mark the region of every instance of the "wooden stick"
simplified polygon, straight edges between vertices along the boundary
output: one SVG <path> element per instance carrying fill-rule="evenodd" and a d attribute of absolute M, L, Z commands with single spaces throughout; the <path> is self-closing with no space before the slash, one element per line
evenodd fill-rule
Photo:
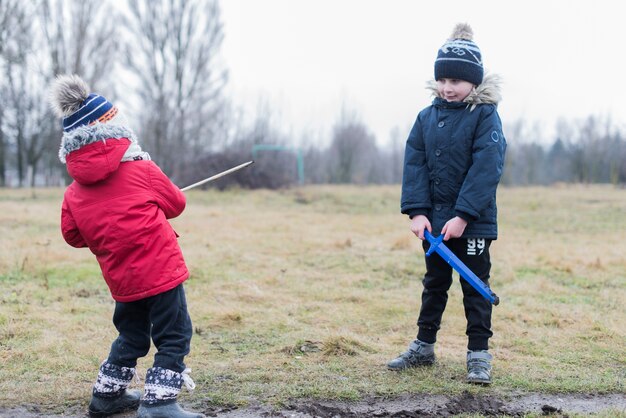
<path fill-rule="evenodd" d="M 185 187 L 180 190 L 183 192 L 211 181 L 215 180 L 233 172 L 237 171 L 254 163 L 254 161 L 252 160 L 224 171 L 215 175 L 195 183 Z"/>

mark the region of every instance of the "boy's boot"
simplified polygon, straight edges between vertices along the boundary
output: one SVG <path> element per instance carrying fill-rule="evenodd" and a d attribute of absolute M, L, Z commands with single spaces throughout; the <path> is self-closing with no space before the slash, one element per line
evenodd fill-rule
<path fill-rule="evenodd" d="M 395 359 L 389 362 L 387 366 L 389 370 L 400 371 L 409 368 L 434 364 L 435 361 L 434 344 L 425 343 L 417 339 L 409 344 L 408 350 Z"/>
<path fill-rule="evenodd" d="M 138 409 L 141 396 L 141 392 L 137 390 L 129 391 L 127 388 L 135 375 L 135 368 L 121 367 L 106 361 L 101 364 L 96 382 L 93 387 L 92 398 L 88 408 L 90 416 L 95 417 L 105 417 L 125 411 Z"/>
<path fill-rule="evenodd" d="M 137 417 L 142 418 L 205 418 L 204 414 L 188 412 L 182 409 L 176 400 L 184 382 L 188 390 L 192 390 L 196 387 L 189 375 L 190 369 L 186 369 L 181 373 L 160 367 L 154 367 L 147 370 L 144 397 L 139 408 Z"/>
<path fill-rule="evenodd" d="M 492 355 L 485 350 L 468 351 L 467 354 L 467 368 L 468 372 L 467 379 L 468 383 L 488 385 L 491 384 L 491 365 Z"/>

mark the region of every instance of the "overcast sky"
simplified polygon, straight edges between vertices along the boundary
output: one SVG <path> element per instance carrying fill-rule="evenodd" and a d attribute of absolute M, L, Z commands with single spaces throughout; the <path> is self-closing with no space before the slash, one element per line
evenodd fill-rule
<path fill-rule="evenodd" d="M 221 2 L 225 37 L 222 53 L 230 72 L 229 91 L 236 102 L 249 114 L 254 114 L 260 102 L 267 101 L 281 127 L 297 135 L 301 132 L 311 132 L 315 135 L 328 134 L 339 115 L 343 104 L 356 112 L 375 134 L 380 145 L 387 142 L 391 128 L 398 127 L 405 138 L 418 112 L 433 100 L 423 86 L 433 76 L 433 66 L 437 51 L 451 33 L 457 22 L 468 22 L 474 30 L 474 40 L 481 49 L 486 70 L 500 74 L 504 80 L 503 98 L 498 111 L 505 124 L 520 118 L 542 122 L 548 133 L 560 116 L 570 119 L 611 114 L 616 123 L 625 126 L 626 116 L 625 47 L 626 8 L 620 1 L 590 0 L 470 1 L 362 0 L 227 0 Z"/>

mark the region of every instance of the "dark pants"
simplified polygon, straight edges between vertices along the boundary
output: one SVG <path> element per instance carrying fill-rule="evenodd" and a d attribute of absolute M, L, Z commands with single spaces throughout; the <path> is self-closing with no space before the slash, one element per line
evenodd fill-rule
<path fill-rule="evenodd" d="M 426 273 L 423 280 L 422 304 L 417 324 L 419 328 L 417 339 L 427 343 L 434 343 L 436 339 L 436 334 L 440 327 L 442 317 L 448 298 L 448 291 L 453 281 L 452 274 L 452 267 L 434 252 L 431 256 L 426 257 Z M 492 305 L 471 286 L 465 279 L 461 279 L 463 295 L 463 301 L 467 323 L 466 334 L 468 338 L 468 350 L 488 350 L 488 339 L 492 336 L 491 325 Z M 491 240 L 485 239 L 452 239 L 445 242 L 446 246 L 462 261 L 487 285 L 491 267 L 489 251 Z M 425 240 L 423 244 L 424 251 L 428 251 L 430 244 Z"/>
<path fill-rule="evenodd" d="M 113 318 L 113 322 L 119 333 L 118 337 L 112 344 L 108 362 L 124 367 L 135 367 L 138 358 L 145 356 L 149 352 L 151 339 L 155 344 L 157 351 L 154 357 L 154 367 L 161 367 L 181 373 L 185 369 L 184 358 L 190 351 L 190 342 L 192 335 L 192 324 L 188 313 L 184 289 L 182 284 L 173 289 L 160 294 L 133 302 L 116 302 Z"/>

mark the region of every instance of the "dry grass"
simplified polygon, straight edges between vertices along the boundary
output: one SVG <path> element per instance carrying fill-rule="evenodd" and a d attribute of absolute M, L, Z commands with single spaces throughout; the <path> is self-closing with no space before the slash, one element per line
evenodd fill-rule
<path fill-rule="evenodd" d="M 403 350 L 416 333 L 415 321 L 419 306 L 424 255 L 417 240 L 411 237 L 406 218 L 398 213 L 399 187 L 325 187 L 278 191 L 190 192 L 187 211 L 173 222 L 193 277 L 185 284 L 195 332 L 188 362 L 198 387 L 188 401 L 242 404 L 253 398 L 276 403 L 299 397 L 354 399 L 369 394 L 396 394 L 410 392 L 448 393 L 523 390 L 561 392 L 623 392 L 626 375 L 626 309 L 626 190 L 606 186 L 500 189 L 500 239 L 492 245 L 492 286 L 503 302 L 494 309 L 494 388 L 469 388 L 463 383 L 466 340 L 460 286 L 453 286 L 437 348 L 439 362 L 435 367 L 397 374 L 385 371 L 385 363 Z M 35 403 L 56 409 L 87 402 L 93 378 L 115 334 L 111 321 L 113 304 L 91 252 L 71 248 L 62 241 L 59 230 L 61 190 L 18 191 L 0 189 L 0 406 Z M 150 367 L 150 357 L 139 361 L 140 374 Z"/>

